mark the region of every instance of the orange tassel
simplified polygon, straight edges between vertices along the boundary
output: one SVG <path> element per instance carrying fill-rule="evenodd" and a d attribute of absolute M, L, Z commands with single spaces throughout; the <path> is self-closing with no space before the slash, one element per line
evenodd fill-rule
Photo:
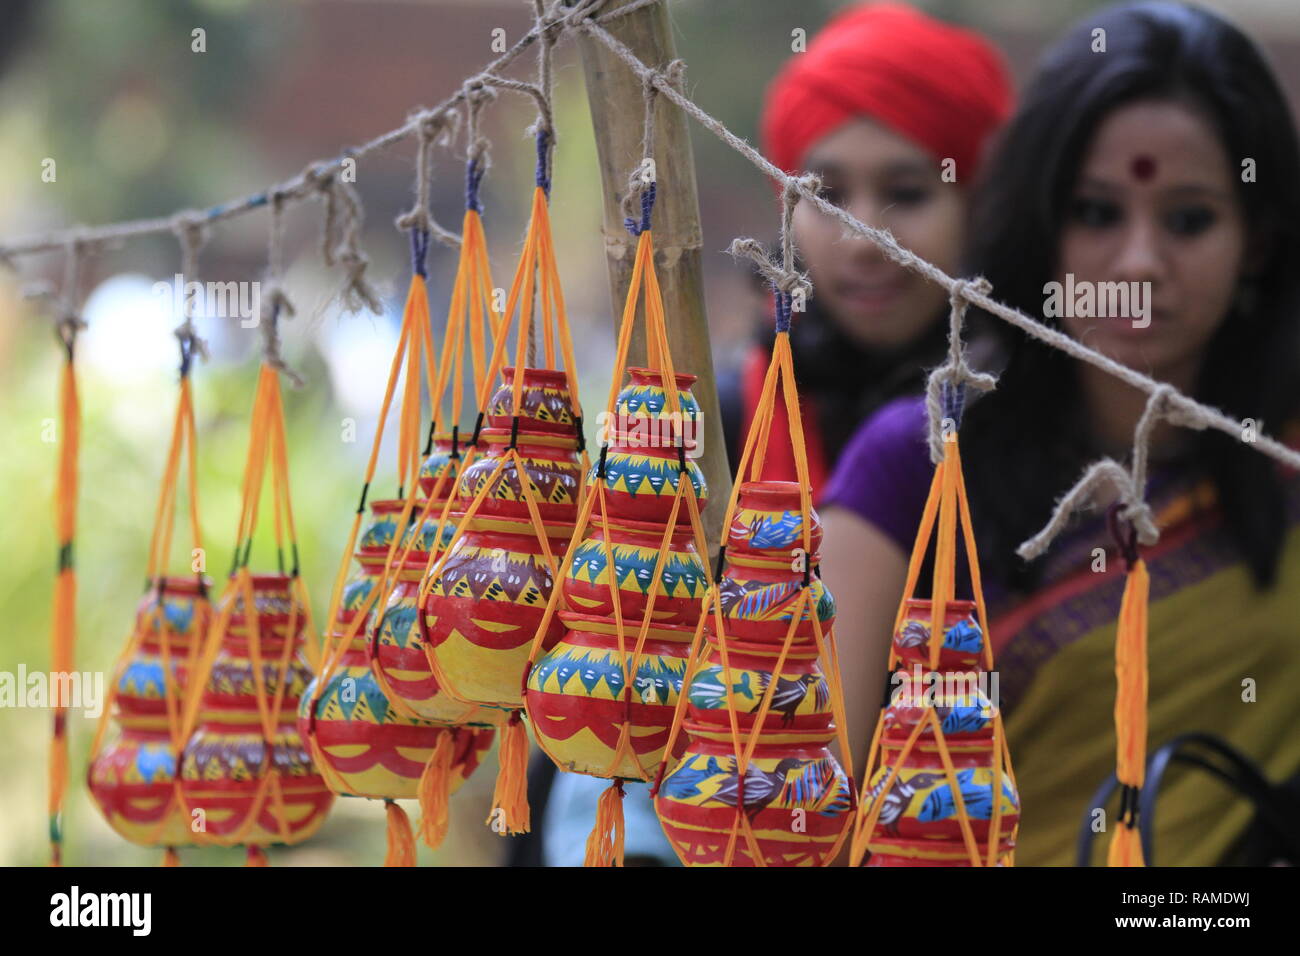
<path fill-rule="evenodd" d="M 246 867 L 265 867 L 269 866 L 269 862 L 264 851 L 261 847 L 254 845 L 248 845 L 247 850 Z"/>
<path fill-rule="evenodd" d="M 387 854 L 384 862 L 385 867 L 414 867 L 416 863 L 416 852 L 415 839 L 409 819 L 403 809 L 394 800 L 386 800 L 387 824 Z"/>
<path fill-rule="evenodd" d="M 1144 866 L 1137 821 L 1137 797 L 1144 784 L 1147 726 L 1148 667 L 1147 654 L 1149 576 L 1144 561 L 1137 559 L 1129 569 L 1118 621 L 1116 649 L 1116 669 L 1117 689 L 1114 715 L 1117 741 L 1117 778 L 1122 787 L 1129 787 L 1130 799 L 1126 801 L 1108 850 L 1108 866 Z"/>
<path fill-rule="evenodd" d="M 72 672 L 76 625 L 76 578 L 73 563 L 73 540 L 76 524 L 80 414 L 72 349 L 70 344 L 61 375 L 59 451 L 55 491 L 55 520 L 58 545 L 59 570 L 55 581 L 51 622 L 51 673 Z M 54 717 L 50 753 L 48 793 L 48 815 L 52 866 L 61 866 L 62 810 L 68 779 L 67 701 L 50 700 Z"/>
<path fill-rule="evenodd" d="M 493 811 L 487 822 L 500 834 L 516 835 L 530 831 L 530 816 L 527 798 L 527 775 L 528 741 L 526 729 L 521 719 L 522 711 L 515 711 L 501 731 L 499 750 L 499 768 L 493 799 Z"/>
<path fill-rule="evenodd" d="M 168 846 L 165 851 L 162 864 L 163 867 L 178 867 L 181 865 L 178 853 L 174 847 Z"/>
<path fill-rule="evenodd" d="M 440 847 L 448 832 L 450 786 L 454 741 L 452 732 L 448 731 L 440 736 L 419 781 L 418 794 L 421 811 L 420 834 L 426 845 L 433 849 Z"/>
<path fill-rule="evenodd" d="M 600 795 L 595 826 L 587 842 L 584 866 L 591 867 L 624 866 L 624 820 L 622 803 L 624 796 L 623 779 L 615 779 L 611 785 Z"/>

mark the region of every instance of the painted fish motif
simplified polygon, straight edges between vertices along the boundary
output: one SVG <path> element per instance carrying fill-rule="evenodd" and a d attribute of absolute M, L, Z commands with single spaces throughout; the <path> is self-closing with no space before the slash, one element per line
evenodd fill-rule
<path fill-rule="evenodd" d="M 714 756 L 709 756 L 703 768 L 697 768 L 682 764 L 663 781 L 660 791 L 663 795 L 681 800 L 701 795 L 700 784 L 707 779 L 721 775 L 726 771 Z"/>
<path fill-rule="evenodd" d="M 957 780 L 968 817 L 973 819 L 990 820 L 992 815 L 992 785 L 977 784 L 974 779 L 975 768 L 966 768 L 958 773 Z M 925 798 L 917 815 L 918 821 L 931 822 L 956 817 L 956 805 L 951 785 L 946 783 L 932 790 Z M 1003 813 L 1018 810 L 1018 803 L 1005 778 L 1002 783 L 1002 793 L 1010 807 L 1010 811 L 1004 807 Z"/>
<path fill-rule="evenodd" d="M 780 549 L 792 546 L 802 532 L 802 515 L 795 511 L 784 511 L 779 518 L 773 520 L 766 516 L 758 515 L 750 522 L 749 535 L 751 546 L 758 549 Z"/>
<path fill-rule="evenodd" d="M 722 678 L 723 668 L 715 666 L 700 672 L 691 683 L 689 704 L 704 709 L 719 709 L 726 706 L 726 694 Z M 750 671 L 742 672 L 740 680 L 733 684 L 732 690 L 735 695 L 755 700 L 756 696 L 750 680 Z"/>
<path fill-rule="evenodd" d="M 967 653 L 978 652 L 982 646 L 982 634 L 978 625 L 967 619 L 963 619 L 945 631 L 943 647 L 960 652 Z"/>

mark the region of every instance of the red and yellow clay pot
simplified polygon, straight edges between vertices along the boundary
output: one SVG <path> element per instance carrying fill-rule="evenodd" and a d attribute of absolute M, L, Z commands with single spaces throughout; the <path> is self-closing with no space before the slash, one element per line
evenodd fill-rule
<path fill-rule="evenodd" d="M 290 576 L 276 574 L 252 575 L 254 606 L 250 615 L 241 594 L 232 589 L 215 612 L 234 602 L 229 624 L 203 693 L 197 727 L 187 744 L 181 762 L 182 794 L 191 810 L 200 810 L 204 829 L 197 842 L 259 845 L 300 843 L 314 834 L 322 824 L 334 797 L 314 766 L 294 720 L 299 701 L 312 676 L 302 651 L 306 612 L 293 599 Z M 269 702 L 280 688 L 279 667 L 288 642 L 292 645 L 280 710 L 271 740 L 266 742 L 258 708 L 258 688 L 252 658 L 253 614 L 256 618 L 262 667 L 262 683 Z M 278 776 L 282 800 L 275 799 L 267 776 Z"/>
<path fill-rule="evenodd" d="M 664 534 L 664 526 L 624 519 L 610 519 L 607 528 L 601 519 L 592 519 L 585 537 L 576 547 L 561 584 L 565 606 L 582 614 L 612 618 L 614 613 L 608 557 L 612 551 L 614 568 L 613 583 L 624 621 L 641 622 L 648 604 L 649 591 Z M 653 605 L 652 620 L 657 623 L 694 625 L 698 620 L 708 583 L 691 531 L 678 525 L 670 538 Z"/>
<path fill-rule="evenodd" d="M 828 864 L 854 809 L 850 781 L 828 748 L 833 730 L 790 731 L 764 734 L 754 749 L 743 784 L 743 805 L 764 866 L 818 866 Z M 684 754 L 662 783 L 654 803 L 666 835 L 684 865 L 724 866 L 732 831 L 736 831 L 730 866 L 756 865 L 736 807 L 742 800 L 732 732 L 687 720 L 683 726 L 689 738 Z"/>
<path fill-rule="evenodd" d="M 640 633 L 639 622 L 625 621 L 622 654 L 619 649 L 618 629 L 612 619 L 560 611 L 565 630 L 558 643 L 540 657 L 529 671 L 524 703 L 539 745 L 563 770 L 601 777 L 648 780 L 654 777 L 666 745 L 685 671 L 694 629 L 690 627 L 654 624 L 648 627 L 629 689 L 624 668 L 631 668 Z M 629 726 L 626 741 L 620 745 L 625 722 Z"/>
<path fill-rule="evenodd" d="M 794 563 L 800 554 L 804 554 L 810 567 L 815 567 L 822 538 L 822 523 L 816 511 L 810 508 L 810 522 L 809 547 L 804 547 L 800 486 L 795 482 L 767 480 L 742 483 L 738 491 L 737 503 L 728 532 L 727 555 L 745 555 L 770 559 L 788 567 Z"/>
<path fill-rule="evenodd" d="M 526 367 L 522 370 L 523 382 L 519 420 L 519 429 L 534 432 L 543 432 L 572 437 L 577 436 L 577 425 L 566 373 L 562 370 Z M 502 371 L 502 381 L 488 402 L 486 417 L 490 427 L 509 431 L 514 417 L 513 389 L 515 378 L 515 367 L 504 367 Z"/>
<path fill-rule="evenodd" d="M 943 629 L 944 637 L 939 653 L 937 670 L 943 671 L 976 669 L 982 661 L 983 635 L 977 619 L 975 602 L 967 600 L 951 600 L 945 606 Z M 904 614 L 893 638 L 894 649 L 907 665 L 917 663 L 928 669 L 931 661 L 931 633 L 933 606 L 929 599 L 907 599 Z"/>
<path fill-rule="evenodd" d="M 193 843 L 189 817 L 176 799 L 177 753 L 172 741 L 168 718 L 167 685 L 170 684 L 174 720 L 179 718 L 188 677 L 189 658 L 211 618 L 205 588 L 196 577 L 167 577 L 154 587 L 139 601 L 135 625 L 137 645 L 117 677 L 115 720 L 121 732 L 96 755 L 87 773 L 91 795 L 111 827 L 130 842 L 146 846 L 178 846 Z"/>
<path fill-rule="evenodd" d="M 580 495 L 580 465 L 576 451 L 576 439 L 564 435 L 520 432 L 516 437 L 516 448 L 541 519 L 546 522 L 576 520 Z M 475 514 L 529 521 L 531 515 L 518 465 L 512 458 L 496 472 L 502 458 L 506 456 L 511 438 L 510 429 L 483 429 L 479 439 L 480 456 L 461 473 L 458 486 L 456 507 L 464 513 L 482 488 L 491 481 L 491 487 L 482 500 Z"/>
<path fill-rule="evenodd" d="M 543 535 L 536 534 L 530 523 L 475 514 L 454 544 L 432 583 L 420 615 L 421 636 L 433 676 L 441 690 L 466 703 L 511 710 L 521 708 L 524 673 L 533 640 L 543 618 L 555 579 L 542 544 L 544 539 L 556 565 L 560 563 L 573 532 L 573 524 L 546 524 Z M 563 627 L 559 615 L 552 615 L 541 650 L 552 648 L 562 635 Z"/>
<path fill-rule="evenodd" d="M 726 692 L 728 670 L 738 726 L 745 729 L 753 727 L 761 703 L 780 660 L 780 645 L 727 639 L 725 663 L 717 638 L 709 634 L 709 648 L 705 659 L 693 675 L 688 694 L 689 717 L 699 725 L 725 729 L 731 727 Z M 789 649 L 777 675 L 775 688 L 763 726 L 765 733 L 790 729 L 802 731 L 820 730 L 833 726 L 829 686 L 818 663 L 815 644 L 798 641 Z"/>

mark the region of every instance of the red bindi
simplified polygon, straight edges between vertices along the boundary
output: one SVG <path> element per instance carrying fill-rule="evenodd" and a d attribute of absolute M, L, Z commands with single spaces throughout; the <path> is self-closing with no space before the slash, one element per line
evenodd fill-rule
<path fill-rule="evenodd" d="M 1140 181 L 1147 181 L 1154 177 L 1156 170 L 1156 162 L 1152 157 L 1145 155 L 1139 155 L 1132 162 L 1131 168 L 1134 177 Z"/>

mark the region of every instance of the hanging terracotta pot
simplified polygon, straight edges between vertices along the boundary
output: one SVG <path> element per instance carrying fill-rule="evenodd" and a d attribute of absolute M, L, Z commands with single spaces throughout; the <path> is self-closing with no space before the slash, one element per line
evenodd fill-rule
<path fill-rule="evenodd" d="M 763 863 L 768 866 L 825 866 L 852 813 L 852 796 L 848 778 L 829 749 L 834 730 L 793 730 L 764 734 L 755 747 L 741 788 L 731 731 L 688 720 L 682 725 L 689 739 L 684 754 L 662 782 L 655 804 L 666 835 L 685 865 L 724 866 L 732 832 L 737 829 L 730 863 L 734 866 L 756 865 L 742 827 L 738 829 L 737 804 L 743 802 L 744 812 L 756 836 Z"/>
<path fill-rule="evenodd" d="M 797 560 L 803 549 L 803 528 L 800 487 L 796 482 L 766 480 L 741 483 L 738 493 L 737 503 L 727 537 L 727 555 L 746 555 L 780 561 L 788 566 Z M 822 538 L 822 522 L 813 508 L 810 512 L 810 552 L 807 556 L 810 566 L 816 567 Z"/>
<path fill-rule="evenodd" d="M 430 453 L 421 464 L 418 479 L 422 497 L 426 499 L 437 489 L 439 479 L 442 479 L 441 491 L 435 504 L 435 509 L 452 495 L 455 490 L 461 451 L 460 443 L 453 442 L 451 436 L 437 436 L 434 440 Z M 430 512 L 435 517 L 441 513 L 439 509 Z"/>
<path fill-rule="evenodd" d="M 613 618 L 614 606 L 610 593 L 609 550 L 613 553 L 614 582 L 623 619 L 630 626 L 640 623 L 646 610 L 650 587 L 664 535 L 664 526 L 624 519 L 609 519 L 607 532 L 604 521 L 591 521 L 585 538 L 576 547 L 562 583 L 564 604 L 581 614 Z M 698 620 L 708 582 L 690 530 L 679 524 L 669 540 L 669 552 L 664 562 L 651 618 L 657 623 L 694 625 Z"/>
<path fill-rule="evenodd" d="M 945 604 L 944 635 L 938 661 L 938 669 L 942 671 L 975 669 L 982 662 L 983 636 L 976 615 L 976 606 L 973 601 L 951 600 Z M 931 660 L 930 638 L 932 618 L 932 605 L 929 599 L 906 599 L 904 616 L 893 638 L 894 647 L 898 655 L 910 665 L 916 663 L 928 668 Z"/>
<path fill-rule="evenodd" d="M 420 776 L 440 738 L 448 735 L 454 740 L 450 784 L 453 793 L 478 766 L 495 733 L 490 729 L 449 727 L 410 718 L 396 711 L 371 672 L 362 636 L 346 650 L 317 703 L 314 716 L 307 710 L 315 689 L 314 679 L 299 707 L 298 730 L 305 740 L 315 740 L 317 759 L 329 765 L 324 777 L 338 793 L 351 796 L 392 799 L 417 798 Z"/>
<path fill-rule="evenodd" d="M 220 614 L 229 602 L 234 602 L 229 624 L 203 692 L 197 726 L 182 756 L 182 793 L 190 808 L 203 810 L 206 842 L 259 845 L 301 842 L 316 833 L 334 797 L 313 764 L 296 726 L 295 713 L 312 675 L 302 651 L 306 616 L 302 607 L 295 607 L 290 576 L 279 574 L 251 575 L 265 691 L 270 699 L 279 689 L 279 664 L 288 641 L 293 645 L 275 734 L 268 754 L 259 713 L 251 645 L 250 613 L 238 588 L 227 593 L 216 612 Z M 275 768 L 282 794 L 283 815 L 265 779 Z"/>
<path fill-rule="evenodd" d="M 577 518 L 580 466 L 576 450 L 576 439 L 562 435 L 521 431 L 517 436 L 516 446 L 543 521 L 573 521 Z M 481 431 L 479 443 L 482 454 L 462 472 L 458 487 L 458 506 L 464 511 L 480 490 L 492 477 L 511 440 L 511 430 L 490 428 Z M 519 468 L 514 460 L 509 460 L 480 504 L 477 514 L 530 521 L 530 511 L 524 495 Z"/>
<path fill-rule="evenodd" d="M 664 524 L 670 519 L 681 473 L 681 461 L 685 461 L 688 476 L 702 510 L 707 500 L 707 486 L 700 468 L 692 458 L 682 456 L 679 449 L 672 446 L 611 444 L 605 453 L 605 499 L 610 517 Z M 684 502 L 679 506 L 677 524 L 690 527 L 689 507 Z M 588 483 L 594 482 L 601 466 L 598 460 L 588 473 Z M 604 514 L 603 507 L 598 500 L 593 509 L 596 514 Z"/>
<path fill-rule="evenodd" d="M 817 575 L 794 569 L 790 560 L 755 557 L 738 552 L 734 554 L 728 549 L 725 570 L 718 587 L 718 598 L 728 637 L 749 641 L 759 641 L 780 644 L 784 642 L 806 577 L 810 594 L 803 607 L 795 633 L 795 641 L 811 642 L 815 640 L 814 615 L 820 622 L 823 635 L 827 633 L 835 617 L 834 600 Z"/>
<path fill-rule="evenodd" d="M 816 646 L 809 642 L 797 642 L 789 649 L 779 672 L 762 733 L 792 729 L 801 731 L 827 729 L 833 724 L 829 686 L 818 663 Z M 762 701 L 778 664 L 781 646 L 769 643 L 749 642 L 728 638 L 726 662 L 730 669 L 730 683 L 739 728 L 752 728 Z M 731 725 L 727 708 L 726 683 L 727 670 L 716 636 L 710 633 L 708 655 L 693 676 L 688 694 L 689 718 L 702 725 L 728 729 Z"/>
<path fill-rule="evenodd" d="M 315 743 L 314 755 L 332 789 L 345 795 L 391 799 L 416 797 L 423 767 L 442 736 L 454 736 L 451 784 L 453 791 L 477 767 L 482 751 L 491 745 L 492 732 L 450 730 L 431 722 L 414 719 L 394 707 L 371 670 L 367 649 L 368 635 L 376 614 L 372 609 L 369 623 L 359 625 L 320 695 L 315 694 L 320 676 L 312 678 L 298 709 L 298 728 L 304 739 Z M 347 589 L 327 647 L 343 639 L 366 597 L 377 583 L 396 526 L 392 518 L 394 504 L 400 518 L 403 501 L 375 501 L 372 521 L 361 537 L 366 546 L 356 553 L 362 569 Z M 412 551 L 411 563 L 420 565 L 408 574 L 416 588 L 427 554 Z M 426 540 L 431 540 L 436 529 L 436 521 L 426 522 Z M 410 536 L 409 528 L 397 554 Z M 314 715 L 309 704 L 316 698 Z M 382 554 L 376 563 L 375 550 Z"/>
<path fill-rule="evenodd" d="M 871 866 L 970 866 L 969 852 L 965 844 L 952 783 L 947 774 L 932 727 L 926 727 L 904 759 L 901 754 L 918 721 L 928 720 L 928 705 L 914 700 L 887 708 L 881 742 L 881 762 L 862 797 L 865 811 L 874 810 L 877 800 L 882 803 L 868 846 Z M 963 690 L 959 695 L 950 695 L 934 710 L 944 732 L 944 738 L 981 862 L 986 862 L 994 804 L 995 760 L 992 707 L 982 692 Z M 1010 776 L 1001 775 L 998 856 L 1013 850 L 1019 817 L 1019 799 Z M 899 770 L 887 792 L 884 788 L 895 765 Z"/>
<path fill-rule="evenodd" d="M 440 688 L 463 702 L 515 711 L 521 706 L 524 672 L 534 637 L 540 625 L 555 582 L 538 535 L 529 523 L 476 514 L 450 548 L 440 573 L 431 584 L 419 621 L 429 664 Z M 552 557 L 559 562 L 573 533 L 573 524 L 546 523 L 545 535 Z M 562 636 L 563 626 L 558 616 L 553 616 L 541 646 L 548 651 Z"/>
<path fill-rule="evenodd" d="M 599 776 L 651 780 L 663 755 L 683 680 L 694 627 L 654 624 L 649 628 L 634 677 L 630 697 L 625 686 L 625 663 L 630 665 L 639 633 L 639 625 L 624 621 L 624 654 L 620 656 L 616 624 L 611 619 L 560 611 L 565 631 L 557 644 L 539 658 L 530 669 L 524 701 L 539 744 L 563 770 Z M 631 728 L 628 744 L 620 749 L 619 741 L 625 720 Z"/>
<path fill-rule="evenodd" d="M 181 708 L 188 679 L 188 661 L 196 640 L 201 640 L 207 621 L 206 591 L 195 577 L 165 577 L 145 594 L 138 605 L 135 623 L 137 646 L 117 680 L 115 719 L 122 729 L 117 739 L 101 750 L 89 769 L 88 777 L 91 794 L 110 826 L 129 841 L 146 846 L 178 846 L 193 842 L 189 816 L 174 798 L 178 755 L 171 740 L 166 698 L 166 683 L 171 682 L 176 708 Z M 168 668 L 163 659 L 163 627 L 166 631 Z M 157 619 L 161 600 L 161 622 Z"/>
<path fill-rule="evenodd" d="M 433 559 L 450 543 L 455 519 L 449 517 L 439 534 L 437 520 L 430 518 L 423 524 L 419 541 L 413 545 L 378 618 L 372 621 L 366 645 L 369 665 L 409 710 L 423 720 L 439 725 L 473 724 L 487 726 L 499 721 L 500 715 L 455 698 L 442 691 L 430 667 L 418 622 L 420 615 L 417 605 L 420 583 L 430 560 L 430 549 L 435 549 L 435 538 L 439 539 Z M 412 534 L 408 531 L 399 549 L 399 556 Z"/>
<path fill-rule="evenodd" d="M 563 370 L 525 367 L 523 371 L 523 384 L 519 424 L 520 431 L 549 433 L 573 437 L 577 434 L 577 422 L 575 417 L 566 374 Z M 493 394 L 487 406 L 487 421 L 492 428 L 509 431 L 512 426 L 514 367 L 504 367 L 502 371 L 502 382 Z"/>
<path fill-rule="evenodd" d="M 692 451 L 699 447 L 701 419 L 698 403 L 690 389 L 698 377 L 687 373 L 676 373 L 679 409 L 675 415 L 669 406 L 661 371 L 644 368 L 628 368 L 629 382 L 618 394 L 615 407 L 615 420 L 606 426 L 606 437 L 610 444 L 633 446 L 653 444 L 670 447 L 675 446 L 679 437 L 686 450 Z"/>

